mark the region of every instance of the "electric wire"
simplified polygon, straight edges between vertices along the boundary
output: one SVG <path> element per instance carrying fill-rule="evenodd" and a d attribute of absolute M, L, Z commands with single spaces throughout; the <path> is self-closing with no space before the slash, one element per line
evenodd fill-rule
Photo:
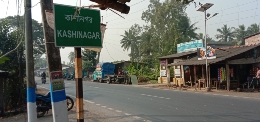
<path fill-rule="evenodd" d="M 135 3 L 129 7 L 131 7 L 141 3 L 145 1 L 146 0 L 141 0 L 143 1 L 138 1 L 140 2 Z M 116 14 L 112 13 L 104 16 L 107 17 L 109 17 Z"/>
<path fill-rule="evenodd" d="M 227 10 L 235 8 L 238 6 L 246 5 L 251 3 L 258 2 L 258 0 L 253 1 L 249 2 L 243 4 L 237 5 L 233 7 L 223 9 L 219 10 L 223 12 L 225 10 Z M 113 25 L 124 24 L 129 22 L 138 21 L 136 20 L 141 20 L 139 16 L 138 18 L 135 18 L 130 20 L 126 20 L 122 22 L 121 20 L 121 23 L 116 23 L 111 25 Z M 222 16 L 236 14 L 240 12 L 246 12 L 252 10 L 256 10 L 254 9 L 247 9 L 247 10 L 236 12 L 231 13 L 222 15 Z M 202 15 L 198 15 L 198 16 L 191 17 L 189 18 L 194 18 L 204 16 Z M 117 21 L 112 21 L 114 22 L 115 22 Z M 204 19 L 199 19 L 202 20 Z M 112 20 L 109 21 L 111 22 Z M 217 12 L 219 12 L 218 10 Z M 113 20 L 115 20 L 114 18 Z"/>
<path fill-rule="evenodd" d="M 6 13 L 6 17 L 7 16 L 9 5 L 9 0 L 8 1 Z"/>
<path fill-rule="evenodd" d="M 109 44 L 112 48 L 113 46 L 113 50 L 114 49 L 122 53 L 122 54 L 126 54 L 126 52 L 123 52 L 114 47 L 112 44 L 106 43 Z M 128 55 L 128 54 L 127 53 L 127 55 Z"/>
<path fill-rule="evenodd" d="M 104 46 L 110 57 L 113 61 L 115 61 L 113 57 L 111 55 L 106 46 L 104 44 Z"/>

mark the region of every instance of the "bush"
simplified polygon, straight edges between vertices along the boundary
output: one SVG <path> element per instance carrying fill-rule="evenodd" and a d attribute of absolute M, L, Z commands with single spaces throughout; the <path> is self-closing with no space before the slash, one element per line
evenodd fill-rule
<path fill-rule="evenodd" d="M 141 77 L 138 77 L 138 83 L 146 83 L 150 80 L 149 79 L 143 76 L 139 76 Z"/>

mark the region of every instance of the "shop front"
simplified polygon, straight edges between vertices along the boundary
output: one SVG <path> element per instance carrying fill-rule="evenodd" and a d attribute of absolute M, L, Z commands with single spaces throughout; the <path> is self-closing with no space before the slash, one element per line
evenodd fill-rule
<path fill-rule="evenodd" d="M 251 45 L 253 46 L 248 46 L 230 47 L 226 48 L 216 49 L 216 58 L 210 59 L 207 60 L 208 68 L 208 73 L 206 73 L 206 60 L 198 60 L 198 57 L 194 57 L 190 59 L 181 61 L 180 62 L 168 64 L 168 66 L 183 66 L 184 76 L 184 83 L 190 87 L 197 88 L 202 89 L 200 88 L 210 87 L 214 89 L 237 90 L 249 88 L 254 87 L 258 87 L 257 85 L 253 85 L 251 82 L 256 73 L 256 66 L 259 66 L 260 60 L 258 51 L 259 49 L 259 45 Z M 206 74 L 208 74 L 208 79 L 206 78 Z"/>

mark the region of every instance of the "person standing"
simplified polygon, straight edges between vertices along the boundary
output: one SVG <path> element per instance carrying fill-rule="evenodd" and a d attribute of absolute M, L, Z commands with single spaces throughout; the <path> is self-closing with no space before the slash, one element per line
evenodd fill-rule
<path fill-rule="evenodd" d="M 256 69 L 257 71 L 256 75 L 257 81 L 256 85 L 257 83 L 258 92 L 259 90 L 259 85 L 260 73 L 260 68 L 258 67 Z"/>

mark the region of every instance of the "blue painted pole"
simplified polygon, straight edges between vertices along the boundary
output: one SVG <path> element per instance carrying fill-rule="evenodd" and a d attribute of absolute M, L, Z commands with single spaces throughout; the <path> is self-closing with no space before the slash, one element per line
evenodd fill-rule
<path fill-rule="evenodd" d="M 48 24 L 47 20 L 49 21 L 53 21 L 51 16 L 53 9 L 53 0 L 40 0 L 42 13 L 42 21 L 45 40 L 45 45 L 46 53 L 48 61 L 48 66 L 50 81 L 50 91 L 52 106 L 52 108 L 53 122 L 68 122 L 68 117 L 67 106 L 65 90 L 63 77 L 62 76 L 62 68 L 61 61 L 60 52 L 59 48 L 55 46 L 54 31 L 54 29 L 50 28 L 53 26 Z"/>
<path fill-rule="evenodd" d="M 34 73 L 34 67 L 33 52 L 33 48 L 32 31 L 32 27 L 31 8 L 31 0 L 25 0 L 25 21 L 25 39 L 26 57 L 26 71 L 27 89 L 27 110 L 28 122 L 35 122 L 37 121 L 36 102 L 35 86 Z"/>
<path fill-rule="evenodd" d="M 58 91 L 53 91 L 54 89 L 54 87 L 52 87 L 56 85 L 56 83 L 57 82 L 53 82 L 51 83 L 50 84 L 50 92 L 52 105 L 53 121 L 54 122 L 68 122 L 68 118 L 67 105 L 65 89 L 57 90 Z M 59 85 L 63 84 L 65 82 L 60 82 Z M 55 84 L 55 85 L 52 85 L 54 84 Z"/>

